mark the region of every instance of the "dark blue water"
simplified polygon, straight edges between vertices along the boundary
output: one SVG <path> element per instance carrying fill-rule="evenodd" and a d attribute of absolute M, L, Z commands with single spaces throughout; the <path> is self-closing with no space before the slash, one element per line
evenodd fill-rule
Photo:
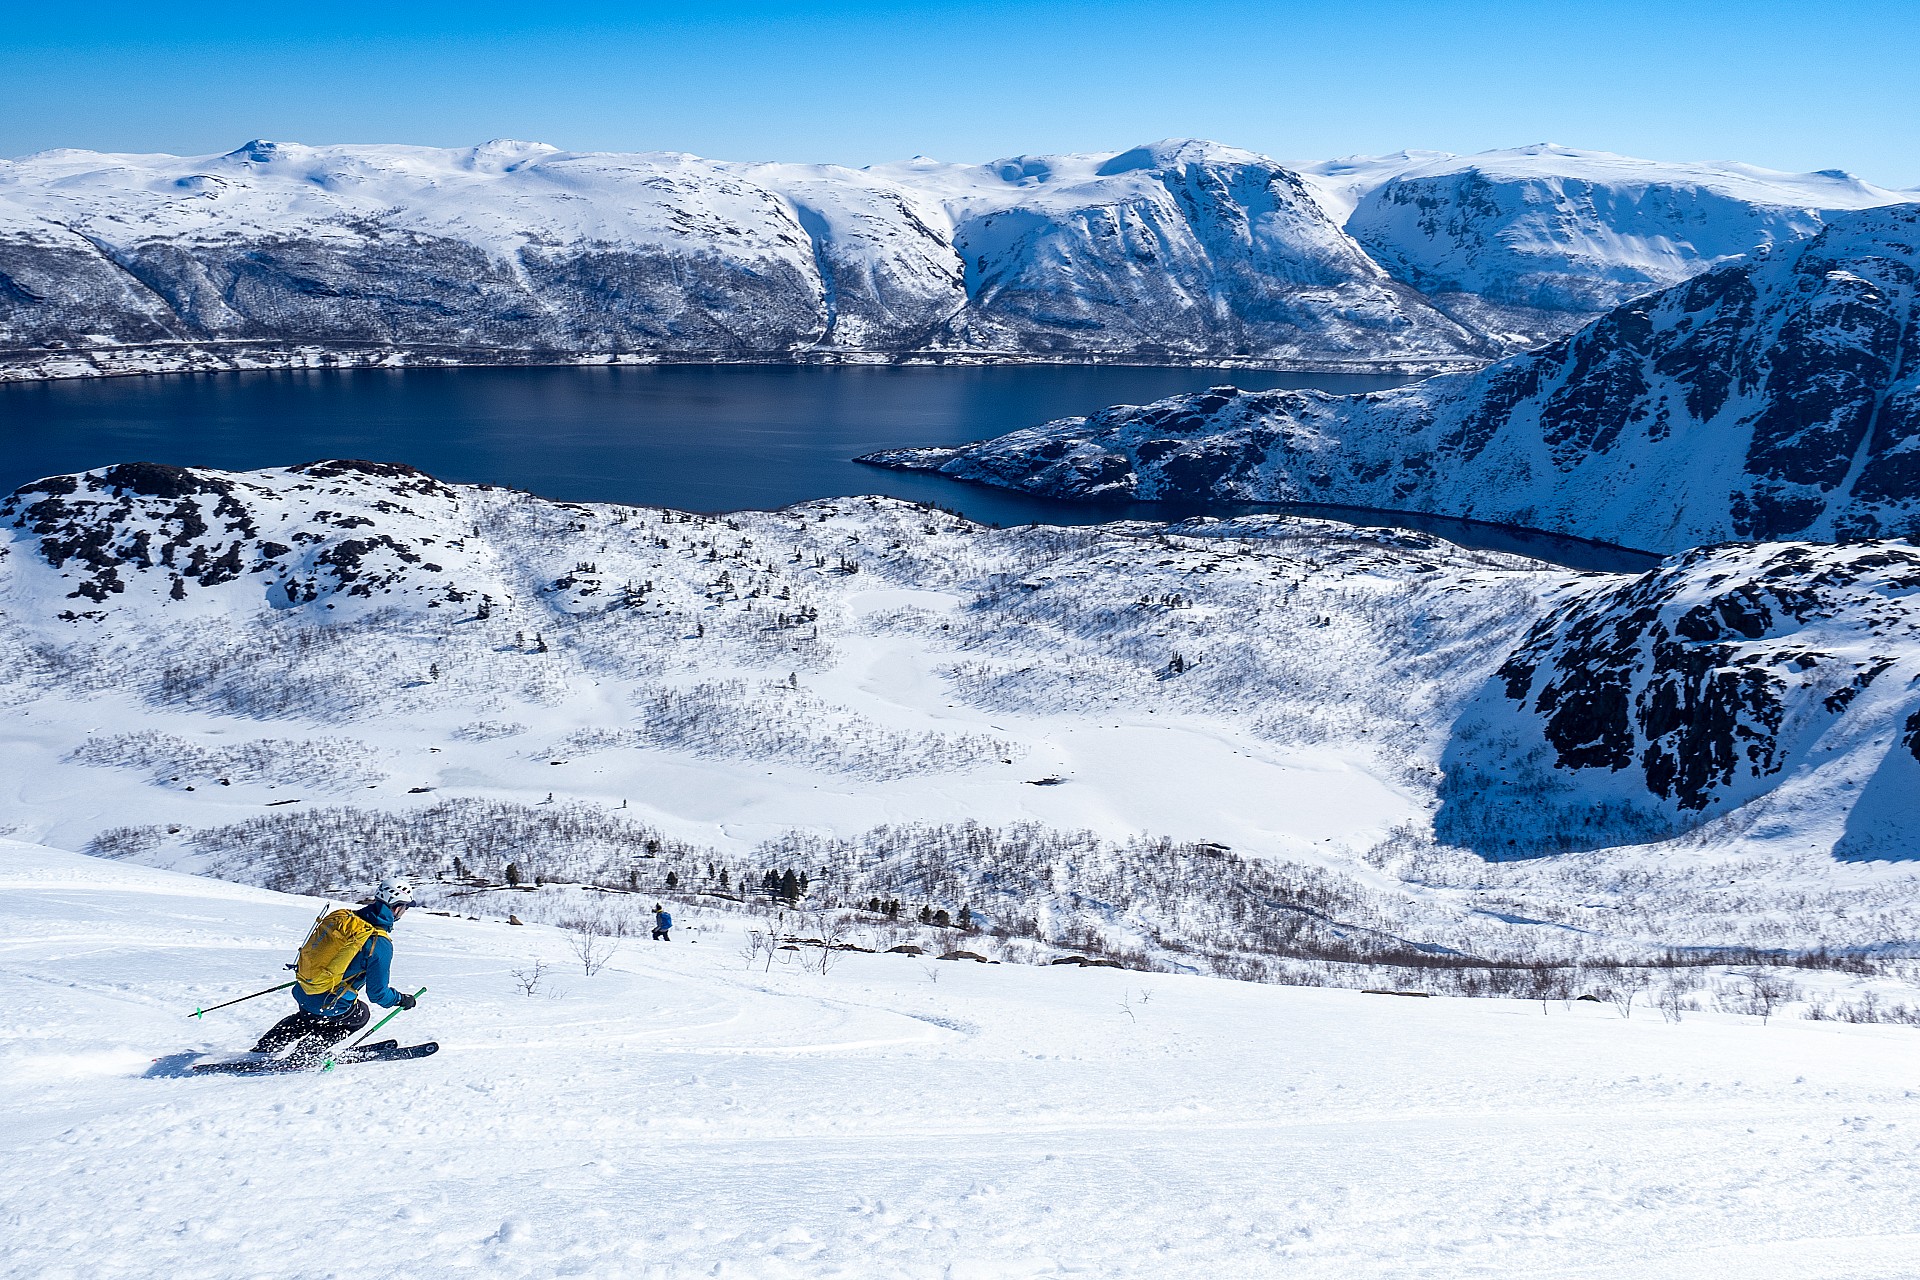
<path fill-rule="evenodd" d="M 1090 506 L 1046 501 L 933 477 L 875 470 L 852 463 L 855 455 L 891 447 L 963 443 L 1117 403 L 1140 403 L 1229 381 L 1246 389 L 1314 387 L 1340 393 L 1382 389 L 1408 381 L 1396 377 L 1133 367 L 839 368 L 759 366 L 310 371 L 94 379 L 0 385 L 0 493 L 46 475 L 135 460 L 244 469 L 339 456 L 405 462 L 448 480 L 500 484 L 559 499 L 660 505 L 700 511 L 772 508 L 811 498 L 876 493 L 936 503 L 989 523 L 1073 523 L 1246 511 L 1247 507 Z M 1636 569 L 1587 544 L 1422 517 L 1395 516 L 1390 523 L 1430 528 L 1456 541 L 1536 554 L 1580 567 Z"/>

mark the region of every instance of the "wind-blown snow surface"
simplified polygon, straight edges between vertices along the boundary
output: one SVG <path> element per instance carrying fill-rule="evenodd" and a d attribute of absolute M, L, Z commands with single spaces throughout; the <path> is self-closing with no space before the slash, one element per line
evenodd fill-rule
<path fill-rule="evenodd" d="M 1396 999 L 1173 976 L 850 956 L 824 976 L 792 965 L 747 969 L 726 920 L 690 912 L 672 944 L 632 943 L 586 978 L 557 930 L 411 913 L 396 930 L 396 981 L 428 994 L 388 1029 L 444 1046 L 427 1061 L 348 1066 L 326 1075 L 194 1078 L 180 1074 L 188 1050 L 240 1048 L 284 1010 L 275 996 L 189 1021 L 191 1009 L 271 984 L 322 903 L 0 840 L 0 1164 L 0 1220 L 9 1224 L 0 1275 L 26 1277 L 445 1275 L 1052 1277 L 1065 1275 L 1364 1276 L 1896 1280 L 1920 1263 L 1920 1117 L 1913 1029 L 1698 1015 L 1676 1025 L 1591 1004 Z M 554 967 L 532 1000 L 512 975 L 539 957 Z"/>
<path fill-rule="evenodd" d="M 1817 234 L 1828 214 L 1909 201 L 1913 194 L 1876 187 L 1842 171 L 1788 174 L 1746 165 L 1659 162 L 1545 144 L 1464 156 L 1427 152 L 1350 158 L 1300 167 L 1302 176 L 1321 193 L 1323 204 L 1394 278 L 1415 286 L 1467 326 L 1527 344 L 1562 336 L 1632 297 L 1688 279 L 1733 257 Z"/>
<path fill-rule="evenodd" d="M 330 346 L 338 359 L 559 360 L 575 358 L 756 359 L 951 357 L 1183 360 L 1235 357 L 1344 367 L 1393 362 L 1427 368 L 1473 363 L 1495 350 L 1382 270 L 1323 210 L 1297 176 L 1270 159 L 1205 142 L 1166 142 L 1115 154 L 1021 157 L 982 166 L 914 162 L 872 169 L 716 162 L 678 153 L 571 153 L 534 143 L 497 141 L 466 149 L 252 143 L 222 156 L 184 157 L 53 151 L 0 165 L 0 347 L 40 349 L 17 367 L 28 374 L 316 359 L 302 344 Z"/>
<path fill-rule="evenodd" d="M 1063 498 L 1193 498 L 1300 501 L 1427 511 L 1535 527 L 1647 549 L 1671 551 L 1728 539 L 1873 537 L 1920 530 L 1920 324 L 1916 324 L 1916 279 L 1920 279 L 1920 205 L 1903 205 L 1838 216 L 1812 239 L 1753 255 L 1616 309 L 1566 340 L 1470 374 L 1445 375 L 1390 392 L 1344 397 L 1286 390 L 1245 394 L 1229 388 L 1059 421 L 957 449 L 901 450 L 866 459 Z"/>
<path fill-rule="evenodd" d="M 1920 760 L 1912 545 L 1709 549 L 1641 577 L 1576 574 L 1419 535 L 1268 517 L 1233 522 L 989 530 L 910 503 L 861 498 L 717 518 L 448 485 L 399 465 L 332 461 L 241 474 L 134 464 L 37 482 L 0 504 L 0 608 L 13 656 L 0 670 L 0 820 L 19 836 L 302 891 L 348 892 L 389 859 L 456 884 L 518 864 L 526 876 L 655 890 L 669 874 L 702 893 L 778 868 L 813 869 L 842 906 L 895 897 L 945 908 L 1053 947 L 1105 947 L 1160 966 L 1272 979 L 1329 952 L 1391 964 L 1444 955 L 1607 959 L 1685 946 L 1908 950 L 1920 933 L 1900 752 Z M 1497 803 L 1469 812 L 1442 786 L 1453 768 L 1551 781 L 1503 795 L 1556 843 L 1521 850 L 1500 838 L 1516 819 Z M 1620 823 L 1566 826 L 1586 802 L 1627 807 Z M 1482 858 L 1553 852 L 1529 865 Z"/>

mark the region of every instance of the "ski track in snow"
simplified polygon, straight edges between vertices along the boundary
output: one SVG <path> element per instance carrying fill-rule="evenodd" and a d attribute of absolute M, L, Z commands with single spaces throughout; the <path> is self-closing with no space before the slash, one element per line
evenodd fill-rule
<path fill-rule="evenodd" d="M 0 846 L 0 990 L 12 1015 L 0 1037 L 1 1276 L 1053 1276 L 1080 1275 L 1857 1278 L 1920 1275 L 1919 1039 L 1912 1030 L 1696 1015 L 1677 1025 L 1592 1005 L 1398 998 L 1126 972 L 948 964 L 851 954 L 825 977 L 790 966 L 749 973 L 724 918 L 688 909 L 673 945 L 628 941 L 606 971 L 583 977 L 557 930 L 414 914 L 396 931 L 396 981 L 429 994 L 389 1029 L 445 1046 L 428 1061 L 350 1066 L 326 1076 L 191 1078 L 171 1067 L 187 1049 L 239 1049 L 286 1008 L 273 996 L 189 1022 L 183 1012 L 273 982 L 319 902 L 5 841 Z M 552 999 L 522 997 L 508 972 L 539 955 L 553 964 Z"/>

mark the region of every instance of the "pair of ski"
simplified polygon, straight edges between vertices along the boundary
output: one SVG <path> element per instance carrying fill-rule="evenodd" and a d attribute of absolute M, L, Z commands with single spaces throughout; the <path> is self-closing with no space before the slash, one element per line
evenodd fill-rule
<path fill-rule="evenodd" d="M 274 1074 L 329 1069 L 332 1065 L 376 1061 L 399 1061 L 429 1056 L 440 1049 L 436 1041 L 402 1047 L 395 1039 L 356 1046 L 330 1056 L 281 1058 L 264 1055 L 254 1055 L 196 1063 L 189 1070 L 199 1074 Z"/>
<path fill-rule="evenodd" d="M 413 993 L 413 1000 L 394 1008 L 344 1049 L 328 1051 L 317 1055 L 289 1055 L 277 1058 L 262 1053 L 193 1064 L 189 1070 L 195 1073 L 251 1074 L 296 1072 L 317 1067 L 322 1072 L 331 1071 L 337 1063 L 403 1060 L 428 1056 L 438 1051 L 437 1041 L 402 1047 L 394 1040 L 367 1043 L 367 1039 L 426 993 L 425 986 Z M 211 1007 L 219 1009 L 283 989 L 293 984 L 281 985 Z M 196 1009 L 192 1017 L 199 1018 L 213 1009 Z"/>

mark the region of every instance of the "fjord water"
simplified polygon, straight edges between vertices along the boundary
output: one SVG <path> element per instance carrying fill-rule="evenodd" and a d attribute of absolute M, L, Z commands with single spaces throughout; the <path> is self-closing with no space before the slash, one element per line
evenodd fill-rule
<path fill-rule="evenodd" d="M 1401 386 L 1409 378 L 1198 368 L 1043 366 L 910 368 L 906 367 L 679 366 L 310 371 L 170 375 L 0 384 L 0 493 L 46 475 L 135 460 L 247 470 L 335 456 L 406 462 L 444 479 L 515 487 L 556 499 L 658 505 L 701 511 L 773 508 L 813 498 L 875 493 L 940 504 L 982 522 L 1079 524 L 1122 518 L 1158 519 L 1245 512 L 1250 506 L 1072 504 L 854 464 L 854 456 L 884 448 L 959 444 L 1118 403 L 1141 403 L 1222 383 L 1248 388 L 1316 388 L 1339 394 Z M 1428 517 L 1397 515 L 1382 522 L 1426 528 L 1464 544 L 1524 552 L 1584 568 L 1639 568 L 1601 547 Z M 1328 510 L 1315 513 L 1365 522 L 1368 513 Z"/>

